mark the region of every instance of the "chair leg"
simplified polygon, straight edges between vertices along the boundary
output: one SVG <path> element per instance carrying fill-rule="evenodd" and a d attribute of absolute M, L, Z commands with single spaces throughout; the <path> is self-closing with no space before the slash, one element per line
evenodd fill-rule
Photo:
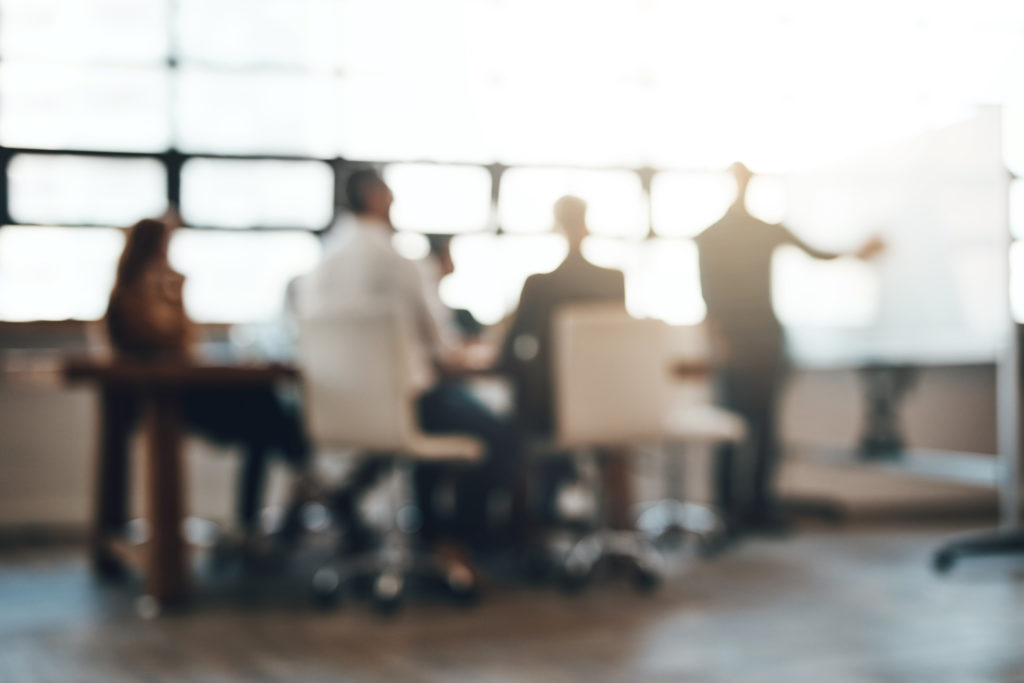
<path fill-rule="evenodd" d="M 608 525 L 602 492 L 602 477 L 600 473 L 592 479 L 596 497 L 602 504 L 598 505 L 599 512 L 596 530 L 585 534 L 571 545 L 561 563 L 563 589 L 572 590 L 580 589 L 591 578 L 597 565 L 603 560 L 614 557 L 627 559 L 632 564 L 634 584 L 640 589 L 650 589 L 658 585 L 664 573 L 663 561 L 660 553 L 649 536 L 641 531 L 630 529 L 615 529 Z M 599 456 L 595 453 L 590 453 L 591 463 L 596 464 Z"/>
<path fill-rule="evenodd" d="M 993 532 L 965 538 L 950 542 L 936 553 L 933 559 L 933 567 L 940 572 L 949 571 L 960 558 L 1011 555 L 1024 555 L 1024 531 L 1019 531 Z"/>
<path fill-rule="evenodd" d="M 390 506 L 390 524 L 384 535 L 382 546 L 377 550 L 349 558 L 341 558 L 318 569 L 313 578 L 314 596 L 321 605 L 327 607 L 337 603 L 346 584 L 358 579 L 369 579 L 370 596 L 378 610 L 392 614 L 402 606 L 410 582 L 419 579 L 442 581 L 454 598 L 465 601 L 475 597 L 477 588 L 474 574 L 468 566 L 454 558 L 414 548 L 414 535 L 418 529 L 409 521 L 420 518 L 418 514 L 408 514 L 413 505 L 410 493 L 412 486 L 412 468 L 411 463 L 398 459 L 387 487 Z"/>
<path fill-rule="evenodd" d="M 695 535 L 705 545 L 725 531 L 725 524 L 720 514 L 713 507 L 686 501 L 685 489 L 684 464 L 682 454 L 671 453 L 667 455 L 666 497 L 646 506 L 639 516 L 637 522 L 637 527 L 646 534 L 657 541 L 662 541 L 673 534 L 679 533 Z"/>

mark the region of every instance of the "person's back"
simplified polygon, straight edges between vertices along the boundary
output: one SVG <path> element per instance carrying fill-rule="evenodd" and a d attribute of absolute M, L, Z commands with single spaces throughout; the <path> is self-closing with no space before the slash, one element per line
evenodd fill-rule
<path fill-rule="evenodd" d="M 772 262 L 776 248 L 787 242 L 787 234 L 784 228 L 761 221 L 740 210 L 734 208 L 696 238 L 699 253 L 701 284 L 709 320 L 724 333 L 730 336 L 747 334 L 766 335 L 777 333 L 779 328 L 772 301 Z"/>
<path fill-rule="evenodd" d="M 560 309 L 570 304 L 594 302 L 609 302 L 624 305 L 625 294 L 624 277 L 621 271 L 599 267 L 587 261 L 579 249 L 586 234 L 584 219 L 586 204 L 575 198 L 563 198 L 556 206 L 556 219 L 566 232 L 570 245 L 569 255 L 553 272 L 531 275 L 525 282 L 517 311 L 507 335 L 500 365 L 510 373 L 516 382 L 517 414 L 521 425 L 533 433 L 549 434 L 554 428 L 551 369 L 552 347 L 554 343 L 552 328 L 554 315 Z"/>
<path fill-rule="evenodd" d="M 166 253 L 170 231 L 166 225 L 158 221 L 146 219 L 138 223 L 130 229 L 125 249 L 118 267 L 117 276 L 109 301 L 105 321 L 112 347 L 119 355 L 132 358 L 153 359 L 181 358 L 187 355 L 191 334 L 191 323 L 185 311 L 182 296 L 184 277 L 172 269 L 168 263 Z"/>

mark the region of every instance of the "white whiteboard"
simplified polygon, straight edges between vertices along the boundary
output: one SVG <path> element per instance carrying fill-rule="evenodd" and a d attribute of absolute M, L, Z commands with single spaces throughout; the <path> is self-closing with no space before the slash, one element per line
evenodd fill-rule
<path fill-rule="evenodd" d="M 822 365 L 842 365 L 881 362 L 934 364 L 992 361 L 1003 342 L 1008 321 L 1008 175 L 1001 156 L 1001 109 L 985 106 L 954 123 L 856 156 L 838 164 L 785 177 L 788 202 L 786 225 L 818 247 L 840 250 L 853 249 L 867 236 L 878 231 L 888 243 L 884 255 L 868 265 L 848 261 L 775 270 L 776 305 L 787 328 L 791 353 L 798 362 Z M 852 327 L 829 326 L 829 308 L 859 311 L 859 318 Z M 793 296 L 809 303 L 802 318 Z M 784 255 L 777 265 L 793 264 L 794 255 Z M 780 292 L 790 301 L 788 310 Z"/>

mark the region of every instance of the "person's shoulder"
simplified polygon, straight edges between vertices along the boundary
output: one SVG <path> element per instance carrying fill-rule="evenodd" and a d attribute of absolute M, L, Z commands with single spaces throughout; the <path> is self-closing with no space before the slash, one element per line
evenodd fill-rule
<path fill-rule="evenodd" d="M 624 272 L 619 269 L 607 267 L 591 264 L 592 270 L 596 276 L 609 281 L 613 281 L 624 280 Z"/>
<path fill-rule="evenodd" d="M 698 244 L 712 240 L 718 235 L 728 230 L 733 221 L 729 211 L 714 222 L 703 229 L 693 238 Z"/>

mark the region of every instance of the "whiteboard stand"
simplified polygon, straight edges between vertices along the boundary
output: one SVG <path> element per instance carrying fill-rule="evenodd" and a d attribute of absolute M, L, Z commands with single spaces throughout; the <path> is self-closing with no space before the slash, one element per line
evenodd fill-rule
<path fill-rule="evenodd" d="M 1020 512 L 1020 490 L 1021 456 L 1019 424 L 1021 391 L 1020 386 L 1020 346 L 1018 324 L 1011 323 L 1005 352 L 997 364 L 997 422 L 1000 471 L 999 491 L 1001 524 L 997 531 L 986 534 L 972 536 L 950 542 L 935 554 L 933 561 L 936 570 L 942 572 L 950 570 L 960 558 L 1017 554 L 1024 555 L 1024 529 L 1021 525 Z"/>

